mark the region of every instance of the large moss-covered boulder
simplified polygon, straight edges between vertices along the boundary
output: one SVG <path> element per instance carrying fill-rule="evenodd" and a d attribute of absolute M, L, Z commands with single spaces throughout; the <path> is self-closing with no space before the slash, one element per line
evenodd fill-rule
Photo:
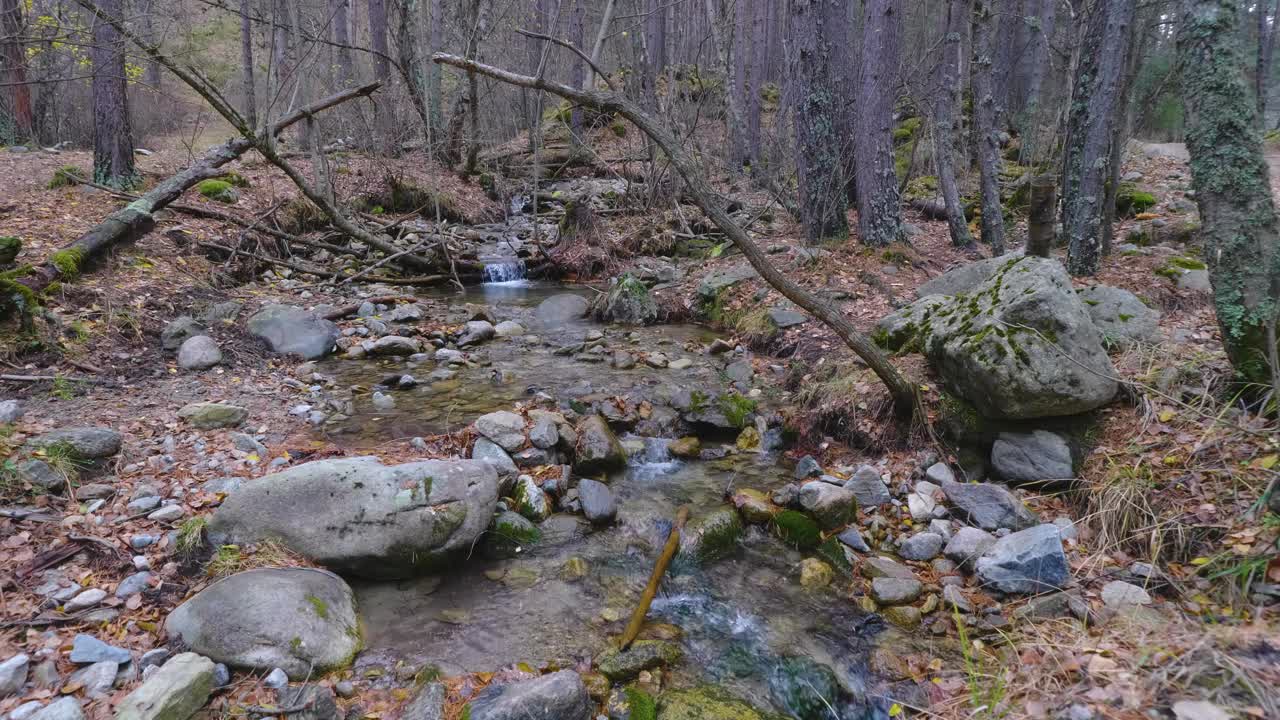
<path fill-rule="evenodd" d="M 608 294 L 597 307 L 595 315 L 602 321 L 634 325 L 648 325 L 657 321 L 659 314 L 657 303 L 644 283 L 629 274 L 625 274 L 616 281 Z"/>
<path fill-rule="evenodd" d="M 297 681 L 348 666 L 361 646 L 353 592 L 341 578 L 327 571 L 305 568 L 263 568 L 238 573 L 214 583 L 175 608 L 164 624 L 169 635 L 202 656 L 238 668 L 264 672 L 279 667 Z"/>
<path fill-rule="evenodd" d="M 1109 403 L 1118 390 L 1116 373 L 1103 347 L 1102 337 L 1062 266 L 1056 260 L 1032 257 L 1006 258 L 990 277 L 944 303 L 924 308 L 915 318 L 916 342 L 952 392 L 973 406 L 984 417 L 999 419 L 1028 419 L 1079 414 Z"/>
<path fill-rule="evenodd" d="M 364 577 L 394 580 L 438 569 L 466 553 L 490 523 L 497 504 L 499 480 L 491 464 L 480 460 L 429 460 L 384 467 L 374 456 L 315 461 L 255 480 L 226 498 L 212 517 L 207 530 L 214 544 L 240 544 L 273 540 L 315 562 L 334 570 Z"/>
<path fill-rule="evenodd" d="M 1161 313 L 1149 307 L 1137 296 L 1124 289 L 1103 285 L 1095 285 L 1077 290 L 1077 295 L 1084 304 L 1093 322 L 1101 332 L 1106 342 L 1122 346 L 1138 343 L 1153 342 L 1159 334 L 1158 321 Z"/>

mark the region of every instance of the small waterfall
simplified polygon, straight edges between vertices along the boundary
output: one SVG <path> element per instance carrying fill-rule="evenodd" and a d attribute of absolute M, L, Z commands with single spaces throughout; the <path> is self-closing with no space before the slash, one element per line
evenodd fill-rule
<path fill-rule="evenodd" d="M 484 264 L 482 279 L 484 283 L 506 283 L 526 280 L 526 266 L 523 260 L 517 259 L 510 261 L 493 262 Z"/>

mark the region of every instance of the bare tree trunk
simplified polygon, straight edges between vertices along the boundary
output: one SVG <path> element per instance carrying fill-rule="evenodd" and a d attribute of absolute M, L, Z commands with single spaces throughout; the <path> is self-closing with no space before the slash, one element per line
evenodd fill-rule
<path fill-rule="evenodd" d="M 427 76 L 428 80 L 427 103 L 429 122 L 428 145 L 439 145 L 439 139 L 444 131 L 442 73 L 439 64 L 431 63 Z M 444 48 L 444 19 L 443 0 L 430 0 L 430 14 L 429 45 L 431 53 L 442 52 Z M 439 157 L 433 148 L 431 155 Z"/>
<path fill-rule="evenodd" d="M 749 85 L 749 54 L 752 48 L 750 26 L 752 7 L 751 0 L 728 0 L 733 3 L 732 46 L 731 60 L 732 86 L 729 93 L 737 98 L 737 105 L 741 112 L 740 118 L 742 135 L 735 143 L 733 150 L 735 165 L 741 169 L 752 165 L 754 160 L 751 151 L 750 135 L 751 115 L 759 113 L 759 104 L 751 101 Z"/>
<path fill-rule="evenodd" d="M 350 30 L 349 6 L 350 0 L 332 0 L 333 5 L 332 12 L 335 41 L 339 46 L 336 50 L 336 61 L 340 89 L 348 87 L 354 80 L 354 69 L 351 51 L 347 46 L 351 45 Z M 242 0 L 246 5 L 250 0 Z"/>
<path fill-rule="evenodd" d="M 253 45 L 253 27 L 251 19 L 252 0 L 241 0 L 240 6 L 241 22 L 240 32 L 242 69 L 241 73 L 244 97 L 243 113 L 250 127 L 258 128 L 258 117 L 255 90 L 254 60 Z"/>
<path fill-rule="evenodd" d="M 1255 70 L 1255 90 L 1257 105 L 1257 115 L 1261 128 L 1266 126 L 1266 112 L 1269 90 L 1272 59 L 1274 49 L 1276 12 L 1280 9 L 1280 0 L 1275 3 L 1264 0 L 1259 0 L 1257 8 L 1258 32 L 1257 62 Z M 1267 13 L 1270 6 L 1271 12 Z"/>
<path fill-rule="evenodd" d="M 473 73 L 467 77 L 468 84 L 467 97 L 468 101 L 469 131 L 465 171 L 468 175 L 476 172 L 481 141 L 479 125 L 479 90 L 478 77 Z M 480 43 L 487 33 L 488 7 L 486 0 L 473 0 L 473 23 L 470 33 L 468 45 L 468 57 L 478 60 Z"/>
<path fill-rule="evenodd" d="M 823 32 L 827 22 L 843 8 L 839 0 L 791 0 L 790 7 L 791 66 L 797 99 L 795 115 L 797 160 L 801 216 L 808 244 L 817 244 L 833 240 L 846 240 L 848 234 L 843 173 L 841 168 L 840 139 L 836 134 L 836 122 L 838 94 L 830 69 L 833 47 Z"/>
<path fill-rule="evenodd" d="M 590 55 L 593 66 L 599 67 L 604 44 L 612 21 L 615 7 L 615 0 L 606 0 L 600 24 Z M 598 78 L 593 67 L 589 75 L 589 89 L 595 89 Z"/>
<path fill-rule="evenodd" d="M 962 81 L 959 73 L 963 45 L 962 41 L 972 9 L 973 0 L 950 0 L 947 5 L 939 63 L 935 74 L 939 79 L 939 87 L 933 104 L 934 118 L 934 157 L 937 168 L 939 188 L 942 193 L 950 235 L 954 246 L 967 247 L 973 244 L 959 192 L 954 154 L 956 142 L 956 118 Z"/>
<path fill-rule="evenodd" d="M 849 12 L 851 3 L 842 3 L 824 5 L 826 13 L 822 22 L 824 35 L 831 53 L 829 68 L 832 77 L 831 86 L 834 97 L 834 124 L 837 149 L 840 155 L 840 163 L 846 208 L 857 204 L 856 183 L 856 100 L 858 92 L 858 80 L 853 28 Z"/>
<path fill-rule="evenodd" d="M 1192 184 L 1203 224 L 1201 234 L 1210 271 L 1218 320 L 1226 352 L 1240 380 L 1280 390 L 1280 349 L 1275 338 L 1280 314 L 1280 232 L 1256 114 L 1256 103 L 1250 103 L 1242 71 L 1245 61 L 1234 38 L 1239 3 L 1234 0 L 1185 0 L 1178 42 L 1186 120 L 1186 140 L 1191 159 Z"/>
<path fill-rule="evenodd" d="M 710 22 L 710 30 L 720 63 L 726 78 L 732 78 L 732 86 L 725 92 L 729 146 L 728 158 L 731 166 L 736 170 L 741 170 L 745 164 L 745 142 L 746 132 L 743 117 L 741 90 L 739 82 L 742 73 L 734 69 L 733 45 L 737 37 L 731 13 L 732 1 L 721 0 L 722 13 L 717 13 L 714 0 L 704 0 L 704 6 Z M 726 40 L 726 29 L 730 36 L 730 40 Z"/>
<path fill-rule="evenodd" d="M 1131 24 L 1128 57 L 1120 88 L 1120 97 L 1116 103 L 1108 160 L 1108 175 L 1103 210 L 1103 220 L 1101 230 L 1101 252 L 1103 256 L 1110 256 L 1113 247 L 1117 197 L 1120 184 L 1123 155 L 1131 130 L 1133 104 L 1130 99 L 1131 89 L 1135 80 L 1146 43 L 1147 33 L 1143 32 L 1139 35 L 1139 26 L 1143 24 L 1144 12 Z"/>
<path fill-rule="evenodd" d="M 149 42 L 156 43 L 154 28 L 154 0 L 142 0 L 138 9 L 142 30 L 142 36 Z M 159 89 L 161 85 L 161 66 L 153 60 L 148 60 L 145 64 L 144 82 L 154 89 Z"/>
<path fill-rule="evenodd" d="M 390 63 L 388 59 L 388 48 L 386 0 L 367 0 L 368 29 L 370 36 L 370 46 L 373 52 L 372 61 L 375 80 L 386 86 L 390 79 Z M 396 132 L 391 107 L 384 103 L 378 103 L 375 112 L 375 125 L 380 142 L 386 154 L 393 155 L 396 151 Z"/>
<path fill-rule="evenodd" d="M 428 107 L 429 85 L 423 65 L 423 60 L 417 50 L 420 34 L 418 23 L 421 10 L 421 0 L 397 0 L 399 7 L 399 20 L 397 42 L 400 69 L 412 103 L 422 125 L 425 139 L 431 128 L 431 120 Z"/>
<path fill-rule="evenodd" d="M 1127 57 L 1130 33 L 1135 7 L 1133 0 L 1098 0 L 1089 19 L 1072 98 L 1068 142 L 1065 152 L 1062 225 L 1068 246 L 1068 268 L 1073 275 L 1095 275 L 1098 269 L 1101 249 L 1101 230 L 1110 145 Z"/>
<path fill-rule="evenodd" d="M 0 30 L 4 36 L 0 57 L 3 61 L 5 72 L 3 77 L 8 87 L 10 106 L 19 140 L 24 141 L 34 139 L 34 121 L 30 87 L 27 83 L 27 71 L 26 56 L 22 41 L 23 23 L 19 0 L 0 0 Z"/>
<path fill-rule="evenodd" d="M 94 45 L 92 52 L 94 71 L 92 85 L 94 124 L 94 181 L 100 184 L 120 188 L 129 188 L 136 184 L 138 176 L 134 163 L 134 151 L 128 105 L 124 44 L 119 32 L 108 22 L 95 22 L 93 28 Z M 104 14 L 117 19 L 122 17 L 122 0 L 101 0 L 98 4 Z"/>
<path fill-rule="evenodd" d="M 1038 27 L 1032 29 L 1032 33 L 1028 63 L 1029 73 L 1026 97 L 1026 108 L 1027 124 L 1020 153 L 1020 160 L 1025 164 L 1038 161 L 1043 153 L 1041 146 L 1041 124 L 1040 119 L 1043 113 L 1041 98 L 1044 79 L 1050 64 L 1050 45 L 1056 26 L 1057 7 L 1059 0 L 1039 0 Z"/>
<path fill-rule="evenodd" d="M 884 353 L 852 324 L 844 314 L 786 277 L 773 266 L 764 252 L 730 216 L 706 180 L 702 171 L 673 135 L 651 115 L 623 96 L 613 93 L 583 91 L 539 78 L 520 75 L 452 55 L 437 53 L 433 60 L 484 75 L 515 86 L 542 89 L 600 111 L 617 113 L 631 122 L 660 147 L 684 182 L 689 193 L 707 216 L 724 233 L 768 284 L 832 329 L 877 375 L 889 390 L 897 416 L 904 421 L 915 417 L 918 405 L 915 384 L 899 373 Z"/>
<path fill-rule="evenodd" d="M 857 118 L 858 133 L 857 176 L 860 241 L 871 247 L 884 246 L 905 238 L 900 206 L 899 188 L 894 166 L 892 132 L 901 27 L 901 15 L 897 4 L 891 0 L 867 0 L 864 5 L 863 39 L 860 68 L 860 88 Z"/>
<path fill-rule="evenodd" d="M 585 38 L 585 13 L 584 0 L 571 0 L 569 41 L 580 50 L 584 50 Z M 570 126 L 572 142 L 575 146 L 582 143 L 585 132 L 583 110 L 580 106 L 574 105 L 571 110 Z M 581 58 L 575 54 L 570 65 L 570 85 L 579 88 L 585 88 L 586 65 Z"/>
<path fill-rule="evenodd" d="M 1004 227 L 999 178 L 1001 163 L 999 138 L 1002 109 L 993 77 L 994 60 L 997 47 L 993 0 L 977 0 L 974 11 L 974 56 L 971 66 L 974 107 L 974 119 L 980 175 L 981 195 L 981 228 L 982 240 L 991 246 L 993 255 L 998 256 L 1004 254 Z"/>
<path fill-rule="evenodd" d="M 748 149 L 752 165 L 752 174 L 758 177 L 763 170 L 763 151 L 761 134 L 762 104 L 761 96 L 767 73 L 768 45 L 765 39 L 767 35 L 768 5 L 767 0 L 751 0 L 751 42 L 748 53 L 747 112 L 747 133 Z"/>

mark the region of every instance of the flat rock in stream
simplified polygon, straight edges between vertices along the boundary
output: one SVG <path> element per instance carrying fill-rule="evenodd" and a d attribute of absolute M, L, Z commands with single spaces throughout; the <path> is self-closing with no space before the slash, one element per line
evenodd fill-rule
<path fill-rule="evenodd" d="M 308 360 L 321 358 L 333 349 L 341 333 L 335 324 L 301 308 L 283 305 L 267 305 L 248 319 L 247 328 L 251 334 L 266 341 L 273 351 L 279 354 L 296 354 Z"/>
<path fill-rule="evenodd" d="M 403 578 L 445 566 L 470 547 L 491 522 L 498 498 L 498 478 L 492 464 L 477 460 L 429 460 L 384 467 L 374 456 L 315 461 L 255 480 L 229 496 L 211 517 L 207 532 L 214 545 L 255 543 L 271 539 L 325 567 L 363 577 L 386 579 Z"/>
<path fill-rule="evenodd" d="M 562 293 L 550 297 L 543 301 L 535 310 L 535 316 L 539 323 L 546 327 L 556 327 L 571 321 L 581 319 L 589 312 L 589 303 L 586 298 L 571 293 Z"/>
<path fill-rule="evenodd" d="M 471 720 L 589 720 L 592 716 L 592 704 L 585 685 L 578 674 L 570 669 L 557 672 L 527 680 L 506 684 L 495 684 L 487 687 L 469 703 L 464 714 Z"/>
<path fill-rule="evenodd" d="M 317 676 L 349 665 L 361 644 L 352 590 L 341 578 L 327 571 L 307 568 L 265 568 L 244 571 L 215 582 L 173 610 L 166 621 L 166 631 L 195 652 L 232 667 L 264 672 L 279 667 L 293 679 L 301 680 L 313 674 Z"/>

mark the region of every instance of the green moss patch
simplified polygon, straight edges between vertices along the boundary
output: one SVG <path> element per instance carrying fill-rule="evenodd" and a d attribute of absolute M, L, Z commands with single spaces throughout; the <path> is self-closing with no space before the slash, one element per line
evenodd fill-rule
<path fill-rule="evenodd" d="M 54 189 L 78 185 L 88 175 L 84 171 L 73 165 L 65 165 L 54 171 L 53 175 L 47 184 L 47 189 Z"/>
<path fill-rule="evenodd" d="M 786 542 L 794 546 L 798 549 L 805 550 L 817 547 L 821 541 L 821 533 L 817 524 L 810 518 L 802 513 L 792 510 L 785 510 L 777 515 L 774 519 L 774 526 L 780 537 Z"/>

